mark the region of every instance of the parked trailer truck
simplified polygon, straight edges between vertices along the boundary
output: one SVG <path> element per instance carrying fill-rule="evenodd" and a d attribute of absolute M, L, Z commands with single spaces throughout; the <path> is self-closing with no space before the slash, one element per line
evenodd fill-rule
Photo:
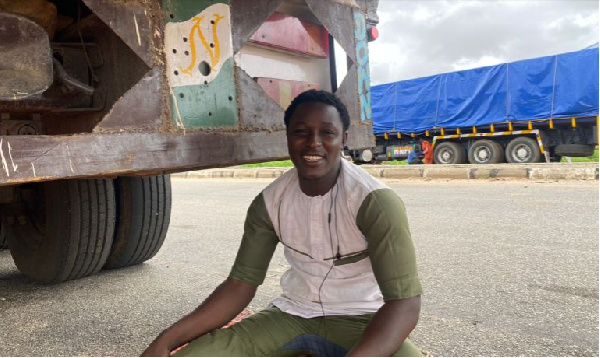
<path fill-rule="evenodd" d="M 439 164 L 458 164 L 468 162 L 473 164 L 510 163 L 528 163 L 542 161 L 560 161 L 561 157 L 591 156 L 598 143 L 599 86 L 598 81 L 598 44 L 580 51 L 431 76 L 376 86 L 372 87 L 373 128 L 376 141 L 376 147 L 347 151 L 356 162 L 380 161 L 407 158 L 411 150 L 423 140 L 430 142 L 433 148 L 433 162 Z"/>
<path fill-rule="evenodd" d="M 372 146 L 367 32 L 376 22 L 376 0 L 72 0 L 0 0 L 0 215 L 2 219 L 0 245 L 8 248 L 19 271 L 39 282 L 59 282 L 91 275 L 104 268 L 117 268 L 138 264 L 154 256 L 162 246 L 169 224 L 172 190 L 168 173 L 287 158 L 283 110 L 298 93 L 314 87 L 334 91 L 349 108 L 352 120 L 348 144 L 354 148 Z M 335 56 L 345 58 L 350 66 L 343 81 L 337 86 Z M 344 50 L 335 54 L 334 41 Z"/>

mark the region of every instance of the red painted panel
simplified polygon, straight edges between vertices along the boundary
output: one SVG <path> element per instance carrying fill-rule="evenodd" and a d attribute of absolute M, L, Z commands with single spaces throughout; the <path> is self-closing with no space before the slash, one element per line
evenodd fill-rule
<path fill-rule="evenodd" d="M 327 58 L 329 54 L 329 39 L 327 30 L 321 26 L 303 21 L 291 16 L 276 12 L 269 17 L 257 30 L 250 38 L 251 42 L 265 46 L 313 57 Z"/>
<path fill-rule="evenodd" d="M 285 110 L 289 105 L 293 99 L 301 93 L 310 89 L 318 89 L 320 88 L 318 84 L 313 84 L 305 82 L 259 77 L 255 79 L 269 97 L 273 99 L 277 103 Z"/>

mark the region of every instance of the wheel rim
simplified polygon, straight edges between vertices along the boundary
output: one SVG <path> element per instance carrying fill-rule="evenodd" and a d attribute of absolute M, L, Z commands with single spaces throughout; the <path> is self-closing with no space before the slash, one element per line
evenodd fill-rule
<path fill-rule="evenodd" d="M 475 160 L 480 163 L 484 163 L 489 161 L 491 157 L 491 152 L 489 148 L 485 147 L 481 147 L 476 150 L 475 155 Z"/>
<path fill-rule="evenodd" d="M 528 145 L 522 144 L 520 144 L 514 148 L 514 159 L 519 162 L 524 162 L 528 161 L 531 157 L 532 156 L 532 152 Z"/>
<path fill-rule="evenodd" d="M 446 164 L 451 162 L 454 156 L 453 155 L 452 151 L 448 150 L 444 150 L 440 152 L 439 158 L 442 163 Z"/>

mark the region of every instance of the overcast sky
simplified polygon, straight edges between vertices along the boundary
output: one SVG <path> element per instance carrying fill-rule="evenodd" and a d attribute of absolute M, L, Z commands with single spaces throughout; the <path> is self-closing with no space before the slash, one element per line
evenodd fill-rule
<path fill-rule="evenodd" d="M 599 0 L 505 0 L 501 1 L 489 0 L 450 1 L 436 0 L 380 0 L 378 9 L 380 38 L 369 44 L 372 85 L 385 83 L 448 72 L 579 50 L 598 42 L 599 34 Z"/>

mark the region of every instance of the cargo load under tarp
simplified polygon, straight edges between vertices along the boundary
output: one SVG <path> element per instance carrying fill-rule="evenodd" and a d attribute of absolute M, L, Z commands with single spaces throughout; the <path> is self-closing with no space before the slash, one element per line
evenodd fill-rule
<path fill-rule="evenodd" d="M 372 87 L 372 99 L 373 129 L 375 134 L 399 132 L 404 133 L 417 133 L 440 127 L 453 128 L 468 128 L 505 122 L 514 122 L 540 119 L 595 115 L 599 113 L 599 52 L 597 44 L 580 51 L 449 73 L 391 83 Z"/>

